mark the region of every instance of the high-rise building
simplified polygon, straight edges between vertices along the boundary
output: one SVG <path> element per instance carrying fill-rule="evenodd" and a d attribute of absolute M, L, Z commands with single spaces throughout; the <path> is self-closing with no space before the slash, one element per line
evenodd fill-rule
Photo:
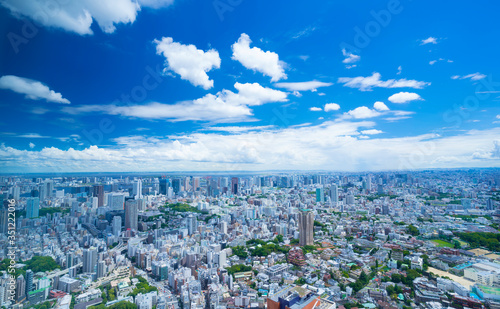
<path fill-rule="evenodd" d="M 99 278 L 104 277 L 105 273 L 105 270 L 106 266 L 104 261 L 99 261 L 97 264 L 97 278 Z"/>
<path fill-rule="evenodd" d="M 239 191 L 239 179 L 237 177 L 233 177 L 231 180 L 231 193 L 235 195 L 237 195 Z"/>
<path fill-rule="evenodd" d="M 186 218 L 186 226 L 188 230 L 188 234 L 191 235 L 192 235 L 196 232 L 197 228 L 197 218 L 191 214 Z"/>
<path fill-rule="evenodd" d="M 121 229 L 122 223 L 122 218 L 119 216 L 114 216 L 112 220 L 112 232 L 114 236 L 120 236 Z"/>
<path fill-rule="evenodd" d="M 26 218 L 37 218 L 39 215 L 39 207 L 40 201 L 38 197 L 33 197 L 35 198 L 28 198 L 26 202 Z"/>
<path fill-rule="evenodd" d="M 7 233 L 8 231 L 8 224 L 9 210 L 8 212 L 9 202 L 6 200 L 4 200 L 2 204 L 0 206 L 0 233 Z"/>
<path fill-rule="evenodd" d="M 298 222 L 299 226 L 299 246 L 313 245 L 314 241 L 313 237 L 314 235 L 313 229 L 314 225 L 314 216 L 311 210 L 301 210 L 299 214 L 299 218 Z"/>
<path fill-rule="evenodd" d="M 135 180 L 133 183 L 133 196 L 137 199 L 141 199 L 142 197 L 142 181 L 140 178 L 139 180 Z"/>
<path fill-rule="evenodd" d="M 17 302 L 20 302 L 26 298 L 26 282 L 23 275 L 22 274 L 17 278 L 16 283 L 16 298 Z"/>
<path fill-rule="evenodd" d="M 324 188 L 322 187 L 316 189 L 316 202 L 319 202 L 324 203 L 325 199 L 324 201 Z"/>
<path fill-rule="evenodd" d="M 93 196 L 98 198 L 98 207 L 100 207 L 104 206 L 104 187 L 101 185 L 95 185 L 93 188 Z"/>
<path fill-rule="evenodd" d="M 125 197 L 123 194 L 119 193 L 108 194 L 108 207 L 110 207 L 112 211 L 113 210 L 122 210 L 124 209 L 124 205 Z"/>
<path fill-rule="evenodd" d="M 136 231 L 138 230 L 138 208 L 137 201 L 135 200 L 130 199 L 126 201 L 125 206 L 125 229 L 130 229 Z"/>
<path fill-rule="evenodd" d="M 25 292 L 28 293 L 34 290 L 35 290 L 33 284 L 33 271 L 31 270 L 27 270 L 26 272 L 26 276 L 25 281 L 26 279 L 26 285 Z"/>
<path fill-rule="evenodd" d="M 159 182 L 159 194 L 163 195 L 167 195 L 168 191 L 168 189 L 170 186 L 170 181 L 168 179 L 164 178 L 161 178 Z"/>
<path fill-rule="evenodd" d="M 332 184 L 330 188 L 330 198 L 333 203 L 338 203 L 339 199 L 338 200 L 339 195 L 338 192 L 338 188 L 336 184 Z"/>
<path fill-rule="evenodd" d="M 193 180 L 193 191 L 198 191 L 200 188 L 200 177 L 194 177 Z"/>
<path fill-rule="evenodd" d="M 94 273 L 97 263 L 97 249 L 93 247 L 91 247 L 91 248 L 83 250 L 83 272 L 86 273 Z"/>
<path fill-rule="evenodd" d="M 172 180 L 172 185 L 173 191 L 176 195 L 177 194 L 181 191 L 181 180 L 180 178 L 176 178 Z"/>

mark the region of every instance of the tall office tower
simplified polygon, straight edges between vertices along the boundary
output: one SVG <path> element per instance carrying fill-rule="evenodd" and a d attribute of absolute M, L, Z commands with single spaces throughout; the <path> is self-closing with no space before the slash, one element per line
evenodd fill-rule
<path fill-rule="evenodd" d="M 26 279 L 26 284 L 25 293 L 27 294 L 32 291 L 35 290 L 33 284 L 33 271 L 31 270 L 27 270 L 26 272 L 26 276 L 25 281 Z"/>
<path fill-rule="evenodd" d="M 495 207 L 494 202 L 490 197 L 487 201 L 486 208 L 488 210 L 495 210 Z"/>
<path fill-rule="evenodd" d="M 101 185 L 95 185 L 93 188 L 93 196 L 98 198 L 98 207 L 102 207 L 104 204 L 104 187 Z"/>
<path fill-rule="evenodd" d="M 159 182 L 159 194 L 163 195 L 167 195 L 168 191 L 168 189 L 170 186 L 170 181 L 168 179 L 164 178 L 161 178 Z"/>
<path fill-rule="evenodd" d="M 97 250 L 95 247 L 91 247 L 91 248 L 83 250 L 83 272 L 86 273 L 94 273 L 97 262 Z"/>
<path fill-rule="evenodd" d="M 122 210 L 124 209 L 124 205 L 125 197 L 123 194 L 119 193 L 113 193 L 108 195 L 108 207 L 110 207 L 112 211 L 113 210 Z"/>
<path fill-rule="evenodd" d="M 200 188 L 200 177 L 194 177 L 193 180 L 193 191 L 198 191 Z"/>
<path fill-rule="evenodd" d="M 112 231 L 113 235 L 119 237 L 120 235 L 122 223 L 122 218 L 119 216 L 114 216 L 112 220 Z"/>
<path fill-rule="evenodd" d="M 220 187 L 223 192 L 224 192 L 224 187 L 225 189 L 226 193 L 229 187 L 229 182 L 228 177 L 223 177 L 221 178 L 220 179 Z"/>
<path fill-rule="evenodd" d="M 346 197 L 346 204 L 349 205 L 353 205 L 355 202 L 355 198 L 352 192 L 349 192 Z"/>
<path fill-rule="evenodd" d="M 8 212 L 9 203 L 7 200 L 3 200 L 3 202 L 4 203 L 0 204 L 0 233 L 7 233 L 8 231 L 8 224 L 9 210 Z"/>
<path fill-rule="evenodd" d="M 138 201 L 129 199 L 125 203 L 125 229 L 130 229 L 136 231 L 138 231 L 138 207 L 137 202 Z"/>
<path fill-rule="evenodd" d="M 39 215 L 39 206 L 40 202 L 39 198 L 35 197 L 36 198 L 27 198 L 26 205 L 26 218 L 37 218 Z"/>
<path fill-rule="evenodd" d="M 51 179 L 45 181 L 45 186 L 47 186 L 47 196 L 49 197 L 53 197 L 54 195 L 54 181 Z"/>
<path fill-rule="evenodd" d="M 338 203 L 339 199 L 338 188 L 336 184 L 332 184 L 330 188 L 330 198 L 332 202 L 337 203 Z"/>
<path fill-rule="evenodd" d="M 75 264 L 74 257 L 74 253 L 73 251 L 66 253 L 66 268 L 70 268 L 74 266 Z"/>
<path fill-rule="evenodd" d="M 385 215 L 389 215 L 390 211 L 389 206 L 388 204 L 384 204 L 382 207 L 382 214 Z"/>
<path fill-rule="evenodd" d="M 239 194 L 238 193 L 239 185 L 239 179 L 237 177 L 233 177 L 231 180 L 231 193 L 235 195 Z"/>
<path fill-rule="evenodd" d="M 139 180 L 135 180 L 133 183 L 133 196 L 137 199 L 141 199 L 142 197 L 142 181 L 140 178 Z"/>
<path fill-rule="evenodd" d="M 43 184 L 39 184 L 38 189 L 40 201 L 43 202 L 47 197 L 46 186 L 42 183 Z"/>
<path fill-rule="evenodd" d="M 99 278 L 104 277 L 105 273 L 105 268 L 106 266 L 104 261 L 99 261 L 97 264 L 97 278 Z"/>
<path fill-rule="evenodd" d="M 184 191 L 186 192 L 190 191 L 191 186 L 190 185 L 190 177 L 185 177 L 183 181 Z"/>
<path fill-rule="evenodd" d="M 186 218 L 186 226 L 188 230 L 188 234 L 191 235 L 192 235 L 196 232 L 197 228 L 197 218 L 191 214 Z"/>
<path fill-rule="evenodd" d="M 368 175 L 366 181 L 366 190 L 371 191 L 371 175 Z"/>
<path fill-rule="evenodd" d="M 176 178 L 172 180 L 172 187 L 175 194 L 178 194 L 181 190 L 181 180 L 180 178 Z"/>
<path fill-rule="evenodd" d="M 15 201 L 19 200 L 20 196 L 20 187 L 16 186 L 15 185 L 12 189 L 12 195 L 13 199 L 17 200 Z"/>
<path fill-rule="evenodd" d="M 314 221 L 314 216 L 311 210 L 301 210 L 299 214 L 299 245 L 302 246 L 309 245 L 313 245 L 314 241 L 313 237 L 314 235 L 313 231 Z"/>
<path fill-rule="evenodd" d="M 325 199 L 324 198 L 324 188 L 322 187 L 316 189 L 316 202 L 319 202 L 324 203 Z"/>
<path fill-rule="evenodd" d="M 23 275 L 22 274 L 17 278 L 16 283 L 16 301 L 18 302 L 26 298 L 26 282 Z"/>
<path fill-rule="evenodd" d="M 227 222 L 224 221 L 220 223 L 220 229 L 222 233 L 227 234 Z"/>

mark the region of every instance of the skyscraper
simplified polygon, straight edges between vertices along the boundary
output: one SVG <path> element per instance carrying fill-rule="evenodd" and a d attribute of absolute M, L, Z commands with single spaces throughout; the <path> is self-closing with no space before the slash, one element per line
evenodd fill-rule
<path fill-rule="evenodd" d="M 97 263 L 97 249 L 93 247 L 91 247 L 91 248 L 83 250 L 83 272 L 86 273 L 91 273 L 95 272 L 95 268 Z"/>
<path fill-rule="evenodd" d="M 114 216 L 112 220 L 112 232 L 114 236 L 119 236 L 121 231 L 122 222 L 122 218 L 119 216 Z"/>
<path fill-rule="evenodd" d="M 26 202 L 26 218 L 37 218 L 39 215 L 39 207 L 40 201 L 38 197 L 33 197 L 35 198 L 28 198 Z"/>
<path fill-rule="evenodd" d="M 177 178 L 172 180 L 172 185 L 174 193 L 177 194 L 180 192 L 181 186 L 181 179 Z"/>
<path fill-rule="evenodd" d="M 196 232 L 197 228 L 197 218 L 191 214 L 186 218 L 186 226 L 188 230 L 188 234 L 191 235 L 192 235 Z"/>
<path fill-rule="evenodd" d="M 235 195 L 237 195 L 239 191 L 239 181 L 237 177 L 233 177 L 231 180 L 231 193 Z"/>
<path fill-rule="evenodd" d="M 26 285 L 25 292 L 28 293 L 34 290 L 33 281 L 33 271 L 31 270 L 27 270 L 26 273 Z"/>
<path fill-rule="evenodd" d="M 330 198 L 333 203 L 338 203 L 338 196 L 339 198 L 338 192 L 338 188 L 336 184 L 332 184 L 330 188 Z"/>
<path fill-rule="evenodd" d="M 104 204 L 104 187 L 101 185 L 96 185 L 93 187 L 94 193 L 93 191 L 93 196 L 98 198 L 98 207 L 102 207 Z"/>
<path fill-rule="evenodd" d="M 16 301 L 19 302 L 26 298 L 26 282 L 23 275 L 22 274 L 17 278 L 16 283 Z"/>
<path fill-rule="evenodd" d="M 314 241 L 313 236 L 314 217 L 313 213 L 309 210 L 301 210 L 299 214 L 299 244 L 300 246 L 313 245 Z"/>
<path fill-rule="evenodd" d="M 133 196 L 137 199 L 141 199 L 142 197 L 142 180 L 138 179 L 140 180 L 135 180 L 133 183 Z"/>
<path fill-rule="evenodd" d="M 138 230 L 138 207 L 137 202 L 138 201 L 130 199 L 126 201 L 125 206 L 125 229 L 129 229 L 136 231 Z"/>
<path fill-rule="evenodd" d="M 324 201 L 324 188 L 322 187 L 316 189 L 316 202 L 320 202 L 323 203 Z"/>

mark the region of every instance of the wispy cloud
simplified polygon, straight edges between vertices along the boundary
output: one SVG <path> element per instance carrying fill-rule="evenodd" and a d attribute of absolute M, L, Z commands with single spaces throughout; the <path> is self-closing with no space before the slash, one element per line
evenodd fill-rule
<path fill-rule="evenodd" d="M 62 94 L 56 92 L 52 90 L 46 85 L 41 82 L 34 80 L 26 78 L 16 76 L 12 75 L 6 75 L 1 77 L 0 78 L 0 89 L 7 89 L 13 91 L 17 93 L 24 94 L 27 99 L 36 100 L 44 99 L 48 102 L 58 103 L 65 104 L 70 104 L 70 101 L 62 97 Z"/>
<path fill-rule="evenodd" d="M 469 79 L 475 81 L 483 79 L 487 77 L 485 74 L 482 74 L 478 72 L 470 74 L 461 76 L 462 75 L 455 75 L 450 78 L 453 79 Z"/>
<path fill-rule="evenodd" d="M 428 37 L 427 39 L 421 40 L 421 45 L 432 44 L 436 44 L 438 43 L 437 38 L 433 37 Z"/>
<path fill-rule="evenodd" d="M 311 91 L 315 92 L 318 88 L 323 87 L 328 87 L 334 84 L 333 83 L 316 81 L 317 80 L 312 80 L 314 81 L 298 82 L 286 82 L 274 83 L 275 87 L 282 88 L 286 89 L 290 91 Z"/>
<path fill-rule="evenodd" d="M 344 84 L 345 87 L 356 88 L 362 91 L 371 91 L 373 87 L 388 88 L 410 88 L 421 89 L 431 84 L 430 82 L 419 81 L 415 80 L 399 79 L 390 79 L 386 81 L 381 80 L 381 74 L 376 72 L 369 76 L 365 77 L 361 76 L 355 77 L 342 77 L 338 79 L 338 83 Z"/>

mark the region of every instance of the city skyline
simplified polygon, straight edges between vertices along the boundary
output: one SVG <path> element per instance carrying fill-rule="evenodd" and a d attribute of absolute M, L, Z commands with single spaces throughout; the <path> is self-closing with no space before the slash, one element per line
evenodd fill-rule
<path fill-rule="evenodd" d="M 55 3 L 55 7 L 43 7 L 43 1 L 19 1 L 5 0 L 0 6 L 5 35 L 0 76 L 0 102 L 3 112 L 0 118 L 0 170 L 9 173 L 208 171 L 320 170 L 348 172 L 445 168 L 500 167 L 500 99 L 498 41 L 493 39 L 499 30 L 494 22 L 498 4 L 489 2 L 475 4 L 393 1 L 373 3 L 345 2 L 332 3 L 291 1 L 285 5 L 261 1 L 211 2 L 125 0 L 116 2 L 114 7 L 84 2 Z M 465 13 L 471 22 L 464 26 L 462 17 Z"/>

